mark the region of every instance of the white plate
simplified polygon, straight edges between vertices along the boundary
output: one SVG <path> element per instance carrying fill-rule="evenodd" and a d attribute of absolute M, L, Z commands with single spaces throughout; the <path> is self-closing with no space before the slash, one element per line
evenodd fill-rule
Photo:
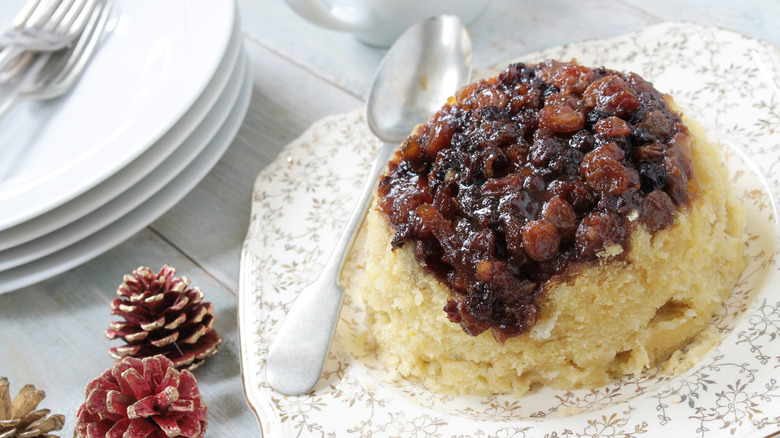
<path fill-rule="evenodd" d="M 57 252 L 24 265 L 0 273 L 0 293 L 20 288 L 48 278 L 74 267 L 110 249 L 144 228 L 163 214 L 193 189 L 196 185 L 214 166 L 232 142 L 245 116 L 251 96 L 252 84 L 251 66 L 247 61 L 239 81 L 241 85 L 237 100 L 233 104 L 227 117 L 218 131 L 196 158 L 166 186 L 149 197 L 136 208 L 102 229 L 94 229 L 91 235 Z M 225 114 L 217 114 L 218 118 Z"/>
<path fill-rule="evenodd" d="M 51 209 L 10 228 L 0 229 L 0 252 L 32 241 L 67 225 L 82 217 L 103 205 L 145 177 L 150 172 L 161 165 L 208 115 L 217 100 L 222 95 L 239 58 L 241 43 L 241 36 L 239 15 L 235 13 L 233 33 L 227 49 L 214 75 L 204 91 L 182 117 L 157 141 L 131 162 L 93 188 L 55 208 Z M 29 259 L 15 261 L 17 265 L 30 260 Z M 0 264 L 0 270 L 7 269 L 7 265 Z"/>
<path fill-rule="evenodd" d="M 141 180 L 124 192 L 120 191 L 109 201 L 92 212 L 78 220 L 41 237 L 18 246 L 0 252 L 0 272 L 25 264 L 57 251 L 82 239 L 120 218 L 135 208 L 164 187 L 188 166 L 209 143 L 224 122 L 235 105 L 242 87 L 247 61 L 242 50 L 238 62 L 234 64 L 227 86 L 206 117 L 170 156 Z"/>
<path fill-rule="evenodd" d="M 231 40 L 236 10 L 233 0 L 171 0 L 163 2 L 152 0 L 126 0 L 116 2 L 107 34 L 82 78 L 66 96 L 49 101 L 18 104 L 0 123 L 0 229 L 5 229 L 58 206 L 100 183 L 136 158 L 157 141 L 181 118 L 203 92 L 215 74 Z"/>
<path fill-rule="evenodd" d="M 316 436 L 370 436 L 571 437 L 594 436 L 627 437 L 659 435 L 697 437 L 756 435 L 763 436 L 780 429 L 780 343 L 774 339 L 780 334 L 780 275 L 775 265 L 778 229 L 772 195 L 777 199 L 780 177 L 768 171 L 780 161 L 778 119 L 780 52 L 771 45 L 718 29 L 677 23 L 655 26 L 639 33 L 612 39 L 573 44 L 525 57 L 527 61 L 577 58 L 581 64 L 635 71 L 673 95 L 692 117 L 701 120 L 711 137 L 722 140 L 724 156 L 739 195 L 749 212 L 747 251 L 750 263 L 724 308 L 711 322 L 724 335 L 721 343 L 684 376 L 664 376 L 657 368 L 594 390 L 558 391 L 545 387 L 524 397 L 453 397 L 428 391 L 412 381 L 396 381 L 358 338 L 365 331 L 364 312 L 353 283 L 362 268 L 359 242 L 345 269 L 345 306 L 324 372 L 313 393 L 295 397 L 284 396 L 272 390 L 264 379 L 264 365 L 270 342 L 301 288 L 313 280 L 323 265 L 351 209 L 374 150 L 380 145 L 368 130 L 361 111 L 334 116 L 319 122 L 283 150 L 277 160 L 261 172 L 255 183 L 250 225 L 241 256 L 239 287 L 239 323 L 244 389 L 267 437 Z M 480 78 L 500 72 L 506 64 L 476 74 Z M 770 175 L 768 183 L 759 173 Z"/>

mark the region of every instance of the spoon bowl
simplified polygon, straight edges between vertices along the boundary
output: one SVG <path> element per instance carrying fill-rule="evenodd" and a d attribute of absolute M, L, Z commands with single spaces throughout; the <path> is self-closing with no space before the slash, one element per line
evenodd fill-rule
<path fill-rule="evenodd" d="M 366 109 L 369 126 L 376 135 L 385 142 L 376 155 L 355 207 L 345 228 L 320 274 L 314 282 L 303 289 L 279 329 L 269 350 L 265 368 L 266 379 L 273 388 L 285 395 L 299 395 L 310 391 L 319 380 L 339 318 L 344 292 L 339 282 L 339 276 L 369 206 L 379 175 L 385 168 L 390 154 L 415 126 L 425 121 L 461 86 L 468 82 L 471 68 L 470 42 L 465 28 L 458 18 L 453 16 L 442 16 L 424 20 L 408 29 L 390 49 L 380 66 L 370 93 Z"/>
<path fill-rule="evenodd" d="M 456 16 L 445 15 L 428 19 L 409 29 L 388 51 L 378 69 L 367 101 L 366 116 L 371 131 L 384 142 L 399 143 L 407 137 L 416 125 L 423 122 L 439 109 L 458 88 L 468 83 L 471 71 L 471 43 L 466 29 Z"/>

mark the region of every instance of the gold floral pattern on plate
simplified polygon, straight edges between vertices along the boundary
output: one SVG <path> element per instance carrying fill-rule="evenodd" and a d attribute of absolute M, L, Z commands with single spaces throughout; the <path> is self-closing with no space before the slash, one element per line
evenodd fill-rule
<path fill-rule="evenodd" d="M 250 227 L 241 253 L 239 311 L 242 369 L 247 399 L 259 418 L 265 437 L 312 436 L 320 437 L 381 436 L 438 437 L 637 437 L 664 433 L 692 437 L 767 435 L 780 429 L 780 308 L 780 275 L 776 264 L 778 229 L 775 204 L 780 188 L 776 167 L 780 161 L 780 48 L 724 30 L 685 23 L 667 23 L 617 38 L 571 44 L 523 57 L 530 62 L 551 58 L 566 60 L 576 58 L 581 64 L 637 72 L 669 94 L 721 144 L 726 165 L 748 213 L 746 252 L 750 263 L 723 309 L 712 321 L 723 341 L 683 376 L 665 375 L 659 367 L 593 390 L 559 391 L 544 387 L 523 398 L 454 396 L 432 393 L 413 381 L 398 379 L 378 362 L 364 342 L 364 311 L 355 291 L 355 281 L 363 266 L 359 241 L 343 274 L 346 294 L 341 320 L 323 374 L 314 391 L 304 396 L 286 397 L 270 388 L 264 378 L 265 356 L 278 325 L 293 304 L 300 289 L 315 278 L 353 206 L 370 161 L 379 144 L 368 129 L 361 110 L 323 118 L 285 148 L 278 158 L 258 175 L 254 187 Z M 493 75 L 504 68 L 506 63 L 475 73 L 478 78 Z"/>

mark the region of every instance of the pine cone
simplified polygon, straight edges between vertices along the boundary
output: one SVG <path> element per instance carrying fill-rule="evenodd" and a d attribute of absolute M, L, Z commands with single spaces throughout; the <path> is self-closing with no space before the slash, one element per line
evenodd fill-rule
<path fill-rule="evenodd" d="M 113 300 L 111 306 L 111 314 L 123 317 L 125 321 L 111 322 L 105 334 L 110 339 L 122 338 L 128 345 L 109 349 L 111 356 L 117 359 L 127 356 L 139 358 L 163 354 L 171 360 L 177 368 L 193 370 L 208 357 L 216 353 L 217 347 L 222 341 L 221 336 L 213 329 L 214 319 L 214 307 L 210 302 L 202 302 L 204 295 L 198 287 L 189 288 L 190 281 L 187 277 L 175 278 L 176 269 L 165 265 L 156 276 L 147 266 L 136 269 L 131 276 L 126 274 L 123 284 L 116 290 L 119 297 Z"/>
<path fill-rule="evenodd" d="M 47 418 L 51 411 L 47 409 L 36 409 L 37 405 L 45 398 L 45 392 L 38 390 L 32 385 L 25 385 L 11 402 L 8 379 L 0 376 L 0 438 L 57 438 L 57 436 L 49 434 L 49 432 L 62 429 L 65 419 L 63 415 L 53 415 Z"/>
<path fill-rule="evenodd" d="M 195 376 L 187 370 L 177 371 L 172 361 L 161 355 L 141 359 L 125 357 L 85 387 L 85 401 L 78 410 L 74 436 L 81 438 L 127 437 L 132 438 L 200 438 L 204 436 L 207 426 L 207 407 L 201 396 Z"/>

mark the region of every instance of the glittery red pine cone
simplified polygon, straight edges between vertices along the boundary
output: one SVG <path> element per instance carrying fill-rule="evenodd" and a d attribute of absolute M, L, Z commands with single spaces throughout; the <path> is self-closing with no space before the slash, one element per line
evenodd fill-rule
<path fill-rule="evenodd" d="M 125 357 L 85 387 L 85 401 L 78 410 L 74 436 L 81 438 L 98 438 L 115 437 L 138 438 L 200 438 L 204 436 L 207 426 L 207 407 L 201 396 L 196 379 L 189 371 L 176 369 L 172 361 L 161 355 L 141 359 Z"/>
<path fill-rule="evenodd" d="M 197 287 L 189 288 L 190 280 L 186 277 L 175 278 L 176 270 L 166 265 L 155 275 L 148 267 L 141 267 L 135 270 L 132 275 L 125 275 L 123 284 L 116 290 L 119 297 L 112 300 L 111 313 L 123 317 L 124 321 L 112 322 L 106 332 L 106 336 L 110 339 L 120 338 L 128 343 L 124 346 L 110 348 L 110 355 L 116 359 L 128 356 L 139 358 L 162 354 L 169 358 L 177 368 L 193 370 L 208 357 L 216 353 L 218 345 L 222 342 L 220 335 L 213 329 L 214 319 L 214 306 L 208 302 L 203 302 L 204 293 Z"/>

